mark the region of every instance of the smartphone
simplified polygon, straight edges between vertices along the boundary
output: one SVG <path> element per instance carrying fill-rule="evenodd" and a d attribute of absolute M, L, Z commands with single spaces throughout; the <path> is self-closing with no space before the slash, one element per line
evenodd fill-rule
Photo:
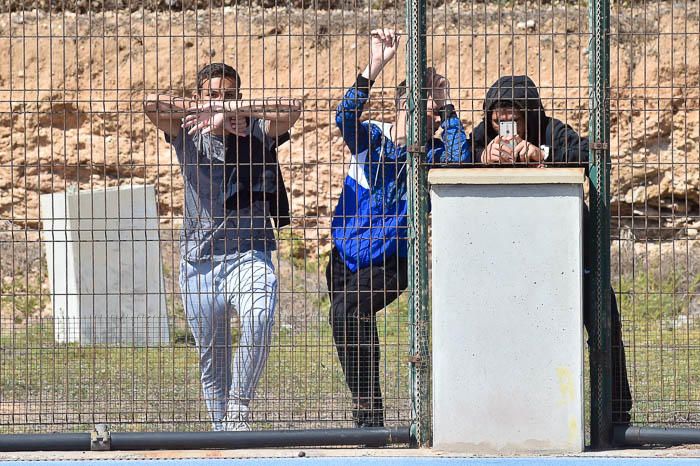
<path fill-rule="evenodd" d="M 517 133 L 517 121 L 499 121 L 499 136 L 502 138 L 513 138 Z M 513 149 L 516 141 L 512 140 L 508 145 Z"/>

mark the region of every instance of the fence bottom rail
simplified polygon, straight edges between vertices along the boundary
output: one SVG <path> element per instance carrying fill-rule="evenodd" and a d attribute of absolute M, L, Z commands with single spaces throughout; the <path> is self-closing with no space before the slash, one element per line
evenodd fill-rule
<path fill-rule="evenodd" d="M 0 452 L 32 451 L 153 450 L 220 449 L 279 448 L 286 447 L 355 446 L 381 447 L 390 445 L 411 443 L 410 426 L 392 428 L 313 429 L 309 430 L 283 431 L 211 432 L 107 432 L 99 429 L 92 433 L 17 434 L 8 434 L 0 435 Z"/>
<path fill-rule="evenodd" d="M 700 444 L 700 429 L 688 428 L 641 427 L 623 426 L 616 426 L 614 429 L 614 443 L 619 446 L 661 445 L 667 446 L 689 444 Z"/>

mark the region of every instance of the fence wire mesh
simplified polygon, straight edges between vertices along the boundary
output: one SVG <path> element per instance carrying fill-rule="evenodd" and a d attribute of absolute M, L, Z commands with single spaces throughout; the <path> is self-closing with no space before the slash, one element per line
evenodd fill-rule
<path fill-rule="evenodd" d="M 622 316 L 623 339 L 628 350 L 628 368 L 633 397 L 633 422 L 645 425 L 698 427 L 700 394 L 697 389 L 699 355 L 697 317 L 700 307 L 700 273 L 698 231 L 700 225 L 698 139 L 698 42 L 699 38 L 698 5 L 692 2 L 637 2 L 627 5 L 614 5 L 611 14 L 611 69 L 612 239 L 611 262 L 613 286 L 617 293 Z"/>
<path fill-rule="evenodd" d="M 309 9 L 298 6 L 182 4 L 143 10 L 137 2 L 102 8 L 96 2 L 60 2 L 33 10 L 34 3 L 14 2 L 0 16 L 0 48 L 5 56 L 0 72 L 2 191 L 0 338 L 0 433 L 90 429 L 94 423 L 108 423 L 114 430 L 200 430 L 227 428 L 279 429 L 345 427 L 358 424 L 410 424 L 408 296 L 405 259 L 397 259 L 396 243 L 406 243 L 404 230 L 373 230 L 374 241 L 389 252 L 371 268 L 353 269 L 353 223 L 369 232 L 363 203 L 355 214 L 355 183 L 366 189 L 365 160 L 357 160 L 348 147 L 367 144 L 368 134 L 351 132 L 360 113 L 335 110 L 370 58 L 370 29 L 377 27 L 402 28 L 404 13 L 395 7 L 355 9 L 341 3 Z M 246 108 L 242 123 L 227 112 L 226 135 L 186 134 L 180 127 L 182 108 L 195 107 L 194 117 L 205 115 L 204 106 L 222 97 Z M 404 68 L 403 53 L 385 67 L 362 118 L 395 120 L 394 88 Z M 340 226 L 336 242 L 347 242 L 346 249 L 332 254 L 331 222 L 343 191 L 348 207 L 334 215 Z M 198 81 L 198 72 L 211 63 L 226 63 L 237 70 L 240 86 L 230 72 L 210 68 Z M 404 165 L 399 157 L 384 168 L 399 173 Z M 374 184 L 389 179 L 373 165 Z M 335 305 L 329 325 L 331 283 Z M 345 378 L 337 351 L 347 362 Z M 401 215 L 387 213 L 387 224 Z"/>
<path fill-rule="evenodd" d="M 387 425 L 404 425 L 430 413 L 429 407 L 416 412 L 415 397 L 429 397 L 429 382 L 412 391 L 417 362 L 429 367 L 429 355 L 416 356 L 428 341 L 427 308 L 411 316 L 409 305 L 421 280 L 407 280 L 415 262 L 403 261 L 411 231 L 406 222 L 407 178 L 444 160 L 408 169 L 407 159 L 430 154 L 430 133 L 441 120 L 437 108 L 448 101 L 431 76 L 417 94 L 410 89 L 412 66 L 406 66 L 406 34 L 418 34 L 406 21 L 409 4 L 397 2 L 240 3 L 180 0 L 152 2 L 63 0 L 56 2 L 13 0 L 0 8 L 0 217 L 0 433 L 85 430 L 104 422 L 116 429 L 185 431 L 235 427 L 247 421 L 254 430 L 341 427 L 384 420 Z M 699 184 L 698 5 L 692 2 L 642 2 L 614 3 L 610 18 L 610 96 L 598 104 L 611 107 L 611 274 L 619 320 L 613 316 L 613 422 L 624 423 L 630 403 L 633 424 L 695 425 L 699 412 L 697 322 L 700 303 L 697 232 L 700 228 Z M 584 137 L 589 135 L 589 15 L 587 2 L 472 2 L 435 0 L 426 3 L 425 63 L 449 81 L 450 95 L 471 151 L 452 163 L 467 165 L 488 163 L 497 122 L 483 112 L 488 90 L 503 77 L 529 75 L 540 96 L 523 98 L 526 106 L 539 100 L 545 113 Z M 374 29 L 396 29 L 402 37 L 396 53 L 376 75 L 360 120 L 378 122 L 363 132 L 356 124 L 366 84 L 357 78 L 371 59 Z M 523 158 L 529 163 L 588 165 L 588 149 L 569 133 L 565 137 L 543 136 Z M 403 108 L 417 114 L 410 153 L 386 154 L 387 142 L 407 135 L 395 133 Z M 178 125 L 187 112 L 194 123 L 216 121 L 226 134 L 243 131 L 242 136 L 188 135 Z M 239 85 L 228 71 L 209 71 L 198 89 L 198 72 L 211 63 L 227 63 L 238 71 Z M 223 113 L 205 104 L 222 99 L 238 102 L 238 112 Z M 409 79 L 408 99 L 396 101 L 398 82 Z M 359 249 L 370 255 L 360 265 L 348 259 Z M 496 94 L 519 86 L 503 81 L 494 87 Z M 542 125 L 545 115 L 540 114 L 519 127 Z M 289 227 L 285 224 L 284 199 L 289 201 Z M 302 101 L 298 121 L 293 98 Z M 192 233 L 181 246 L 181 231 Z M 624 386 L 626 368 L 631 394 Z"/>

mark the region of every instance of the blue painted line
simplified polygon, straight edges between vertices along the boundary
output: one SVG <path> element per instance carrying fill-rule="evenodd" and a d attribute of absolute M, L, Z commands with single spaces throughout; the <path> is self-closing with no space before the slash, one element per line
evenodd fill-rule
<path fill-rule="evenodd" d="M 527 466 L 553 465 L 578 466 L 612 465 L 637 466 L 659 466 L 700 465 L 700 458 L 645 458 L 575 457 L 491 458 L 439 458 L 411 457 L 326 457 L 320 458 L 305 457 L 301 458 L 284 458 L 198 459 L 187 459 L 167 460 L 161 459 L 145 460 L 141 459 L 137 460 L 126 459 L 120 460 L 69 460 L 47 461 L 0 461 L 0 466 L 16 466 L 20 463 L 31 463 L 31 466 L 85 466 L 86 462 L 99 463 L 99 466 L 224 466 L 232 463 L 256 466 L 278 466 L 282 464 L 295 464 L 309 466 L 373 466 L 377 465 L 396 466 Z"/>

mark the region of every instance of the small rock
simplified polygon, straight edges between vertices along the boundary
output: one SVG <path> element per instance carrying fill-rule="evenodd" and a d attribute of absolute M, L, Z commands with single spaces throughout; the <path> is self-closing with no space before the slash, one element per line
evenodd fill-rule
<path fill-rule="evenodd" d="M 689 314 L 692 316 L 696 318 L 700 317 L 700 297 L 695 296 L 690 302 L 689 307 Z"/>
<path fill-rule="evenodd" d="M 687 231 L 687 236 L 690 237 L 694 238 L 695 237 L 698 235 L 698 229 L 692 228 L 688 228 Z"/>
<path fill-rule="evenodd" d="M 536 24 L 534 20 L 529 20 L 525 21 L 521 21 L 516 24 L 516 28 L 522 30 L 526 30 L 524 29 L 530 30 L 534 30 L 536 26 Z"/>
<path fill-rule="evenodd" d="M 306 455 L 307 454 L 303 451 L 301 451 L 298 453 L 298 457 L 305 457 Z"/>
<path fill-rule="evenodd" d="M 12 16 L 12 22 L 16 24 L 24 24 L 25 20 L 23 11 L 19 13 Z"/>
<path fill-rule="evenodd" d="M 38 9 L 34 9 L 30 11 L 32 17 L 36 19 L 43 19 L 46 15 L 46 13 L 42 10 Z"/>

